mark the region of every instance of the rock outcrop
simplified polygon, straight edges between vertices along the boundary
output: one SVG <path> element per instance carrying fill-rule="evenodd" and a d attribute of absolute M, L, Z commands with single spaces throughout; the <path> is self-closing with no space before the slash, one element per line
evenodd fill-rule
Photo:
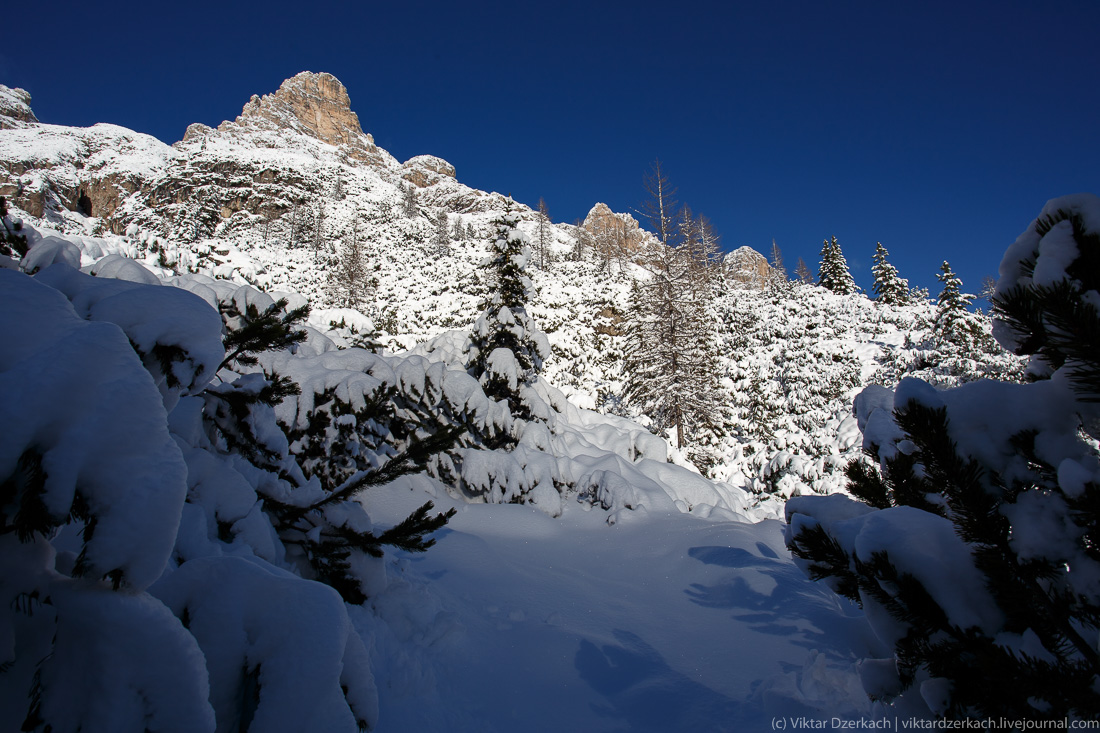
<path fill-rule="evenodd" d="M 649 234 L 642 230 L 632 215 L 613 212 L 606 204 L 601 202 L 594 205 L 587 215 L 582 225 L 591 237 L 598 252 L 606 258 L 628 255 L 638 250 Z"/>
<path fill-rule="evenodd" d="M 727 279 L 736 286 L 755 289 L 764 289 L 771 275 L 772 269 L 763 255 L 748 246 L 743 246 L 725 255 L 723 262 L 726 268 Z"/>
<path fill-rule="evenodd" d="M 39 122 L 30 107 L 31 95 L 26 91 L 20 88 L 10 88 L 0 84 L 0 129 L 16 129 L 26 127 Z"/>
<path fill-rule="evenodd" d="M 419 155 L 408 160 L 402 166 L 402 178 L 419 188 L 424 188 L 438 183 L 444 178 L 456 179 L 456 172 L 454 166 L 442 159 L 432 155 Z"/>
<path fill-rule="evenodd" d="M 351 108 L 349 95 L 343 84 L 333 75 L 325 73 L 302 72 L 283 82 L 275 93 L 262 96 L 253 95 L 236 120 L 220 124 L 217 130 L 224 132 L 242 129 L 271 129 L 303 134 L 334 146 L 345 147 L 349 157 L 371 163 L 378 156 L 378 150 L 371 136 L 363 132 L 358 116 Z M 193 139 L 207 131 L 191 125 L 183 140 Z"/>

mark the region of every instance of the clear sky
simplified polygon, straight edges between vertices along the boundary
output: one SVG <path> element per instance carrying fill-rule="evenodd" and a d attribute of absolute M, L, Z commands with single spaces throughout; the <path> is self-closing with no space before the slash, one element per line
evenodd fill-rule
<path fill-rule="evenodd" d="M 774 237 L 791 269 L 801 255 L 816 272 L 822 239 L 837 236 L 858 283 L 868 289 L 875 241 L 884 242 L 901 274 L 937 293 L 936 271 L 949 259 L 972 293 L 996 270 L 1003 251 L 1053 196 L 1100 189 L 1100 2 L 836 1 L 678 2 L 347 2 L 93 3 L 18 3 L 4 10 L 5 41 L 0 45 L 0 83 L 27 88 L 40 121 L 61 124 L 116 123 L 174 143 L 192 121 L 213 125 L 235 117 L 252 94 L 270 93 L 297 71 L 328 71 L 344 82 L 365 130 L 400 160 L 428 152 L 451 161 L 465 184 L 509 194 L 533 206 L 544 196 L 554 220 L 572 222 L 601 200 L 620 212 L 636 209 L 643 199 L 642 176 L 657 156 L 679 191 L 679 199 L 713 221 L 727 249 L 747 244 L 766 254 Z"/>

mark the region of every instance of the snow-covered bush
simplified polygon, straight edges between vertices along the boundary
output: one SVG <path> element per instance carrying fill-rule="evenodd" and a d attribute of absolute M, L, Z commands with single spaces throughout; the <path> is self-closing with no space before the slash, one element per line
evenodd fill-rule
<path fill-rule="evenodd" d="M 106 262 L 95 277 L 33 255 L 39 245 L 60 253 L 69 240 L 40 238 L 20 262 L 37 276 L 0 269 L 0 295 L 7 316 L 0 325 L 0 370 L 6 383 L 17 384 L 0 409 L 0 544 L 4 545 L 0 567 L 0 665 L 0 728 L 29 730 L 283 730 L 357 730 L 377 721 L 377 697 L 365 647 L 351 623 L 344 601 L 360 602 L 385 587 L 382 545 L 424 550 L 449 514 L 429 516 L 430 502 L 393 528 L 376 530 L 355 495 L 363 488 L 424 465 L 443 440 L 379 431 L 370 445 L 343 445 L 340 432 L 327 443 L 334 453 L 368 457 L 345 476 L 307 475 L 279 424 L 276 408 L 289 401 L 305 423 L 320 422 L 294 382 L 269 367 L 301 360 L 298 371 L 321 383 L 329 366 L 315 360 L 317 349 L 379 359 L 359 350 L 341 351 L 317 332 L 296 330 L 305 314 L 252 288 L 192 275 L 177 277 L 169 288 L 136 263 Z M 375 396 L 383 403 L 394 396 L 385 390 Z"/>
<path fill-rule="evenodd" d="M 1020 353 L 1034 355 L 1033 384 L 982 381 L 940 390 L 918 379 L 903 379 L 895 390 L 870 386 L 855 402 L 865 447 L 876 462 L 854 462 L 849 466 L 850 490 L 861 502 L 843 496 L 795 498 L 787 503 L 788 543 L 807 574 L 862 605 L 880 645 L 879 658 L 862 662 L 863 686 L 873 698 L 923 704 L 936 715 L 1093 720 L 1100 711 L 1100 659 L 1095 642 L 1100 623 L 1100 452 L 1080 428 L 1094 424 L 1100 372 L 1095 334 L 1100 333 L 1100 269 L 1100 198 L 1082 195 L 1053 200 L 1005 254 L 995 298 L 998 341 Z"/>

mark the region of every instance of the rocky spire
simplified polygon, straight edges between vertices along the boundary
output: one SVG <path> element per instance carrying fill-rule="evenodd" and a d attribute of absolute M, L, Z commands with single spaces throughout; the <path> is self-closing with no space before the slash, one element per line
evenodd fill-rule
<path fill-rule="evenodd" d="M 10 88 L 0 83 L 0 129 L 17 128 L 25 127 L 39 123 L 29 105 L 31 98 L 30 94 L 21 88 Z"/>
<path fill-rule="evenodd" d="M 377 150 L 372 137 L 363 133 L 357 114 L 351 110 L 349 96 L 345 87 L 336 77 L 327 73 L 302 72 L 283 82 L 275 93 L 262 96 L 253 95 L 234 122 L 223 122 L 218 129 L 222 131 L 253 128 L 288 130 L 309 136 L 336 146 L 347 146 L 350 156 L 365 159 L 373 157 Z"/>

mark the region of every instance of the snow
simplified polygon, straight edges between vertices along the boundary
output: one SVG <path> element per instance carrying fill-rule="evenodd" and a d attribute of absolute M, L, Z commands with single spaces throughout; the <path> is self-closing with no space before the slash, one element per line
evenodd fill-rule
<path fill-rule="evenodd" d="M 80 496 L 98 521 L 96 531 L 83 548 L 93 576 L 120 570 L 127 584 L 141 590 L 161 575 L 168 560 L 186 491 L 182 478 L 185 468 L 180 452 L 168 433 L 161 397 L 122 330 L 112 323 L 83 321 L 60 292 L 11 270 L 1 270 L 0 288 L 8 305 L 0 325 L 0 373 L 11 388 L 0 406 L 0 425 L 4 425 L 4 440 L 0 441 L 0 476 L 12 476 L 23 453 L 29 450 L 40 455 L 46 477 L 44 501 L 54 522 L 63 523 Z"/>
<path fill-rule="evenodd" d="M 507 349 L 488 354 L 490 370 L 518 388 L 534 419 L 521 422 L 470 376 L 471 334 L 488 288 L 480 272 L 492 220 L 510 203 L 442 176 L 416 193 L 423 210 L 458 212 L 476 238 L 453 242 L 446 257 L 428 255 L 429 217 L 398 215 L 402 167 L 380 149 L 370 166 L 350 162 L 344 150 L 265 122 L 246 119 L 171 146 L 108 124 L 80 130 L 43 125 L 0 133 L 0 160 L 27 162 L 17 183 L 44 196 L 43 217 L 26 217 L 33 247 L 20 272 L 0 272 L 6 308 L 0 369 L 12 389 L 0 410 L 0 478 L 9 476 L 28 445 L 48 451 L 49 500 L 64 520 L 77 482 L 105 504 L 89 556 L 98 572 L 124 566 L 128 585 L 120 592 L 69 593 L 81 522 L 25 545 L 0 536 L 0 663 L 15 659 L 8 685 L 0 685 L 0 720 L 17 727 L 26 712 L 26 687 L 56 628 L 89 647 L 117 640 L 128 618 L 146 644 L 108 657 L 102 696 L 73 694 L 73 715 L 100 701 L 112 708 L 103 725 L 126 728 L 146 699 L 164 729 L 230 728 L 249 721 L 268 730 L 353 730 L 361 720 L 380 730 L 763 730 L 775 715 L 864 717 L 883 710 L 862 689 L 893 684 L 883 640 L 893 638 L 880 608 L 864 613 L 806 578 L 785 548 L 779 513 L 788 496 L 793 526 L 812 521 L 839 526 L 854 552 L 897 551 L 920 573 L 954 547 L 941 522 L 914 523 L 906 512 L 876 513 L 840 494 L 806 505 L 804 495 L 843 489 L 842 469 L 865 441 L 900 443 L 890 409 L 912 396 L 933 405 L 939 392 L 997 361 L 957 370 L 914 366 L 926 357 L 932 306 L 893 307 L 795 285 L 788 294 L 731 287 L 716 301 L 729 429 L 705 446 L 713 466 L 646 429 L 649 419 L 625 398 L 622 324 L 633 280 L 645 276 L 633 263 L 570 259 L 573 227 L 551 226 L 552 266 L 529 272 L 531 326 L 503 308 L 498 321 L 533 342 L 544 367 L 538 377 L 524 374 Z M 325 527 L 362 531 L 393 526 L 426 501 L 459 511 L 427 553 L 349 559 L 367 604 L 350 605 L 314 577 L 305 551 L 274 528 L 271 504 L 305 506 L 323 495 L 276 421 L 299 429 L 336 396 L 358 409 L 383 393 L 479 432 L 424 472 L 363 493 L 356 504 L 334 505 L 295 531 L 316 542 Z M 1005 394 L 979 384 L 950 405 L 968 451 L 997 451 L 1007 438 L 1011 400 L 1040 407 L 1040 443 L 1068 494 L 1098 477 L 1096 460 L 1062 447 L 1070 426 L 1056 417 L 1066 395 L 1054 386 Z M 306 341 L 290 350 L 260 354 L 257 367 L 223 369 L 221 308 L 267 307 L 285 295 L 290 307 L 313 304 Z M 210 418 L 230 395 L 254 395 L 267 383 L 261 369 L 291 378 L 302 390 L 273 408 L 256 406 L 243 421 L 273 456 L 262 466 L 233 451 Z M 272 201 L 275 219 L 244 209 L 200 222 L 197 190 L 180 188 L 182 203 L 152 203 L 139 192 L 155 185 L 206 184 L 215 170 L 230 170 L 247 197 Z M 360 222 L 374 285 L 362 312 L 334 307 L 322 276 L 354 221 Z M 385 461 L 405 444 L 375 422 L 344 413 L 327 427 L 355 431 L 356 474 Z M 971 588 L 946 600 L 959 623 L 994 625 L 970 566 L 953 567 L 936 589 Z M 61 195 L 93 181 L 115 187 L 120 199 L 110 221 L 69 211 Z M 1049 549 L 1043 538 L 1059 519 L 1058 506 L 1022 506 L 1020 548 Z M 290 227 L 294 202 L 321 199 L 327 235 L 316 250 Z M 1042 278 L 1063 269 L 1070 250 L 1057 236 L 1042 244 Z M 13 610 L 33 590 L 67 599 L 29 620 Z M 533 241 L 534 213 L 516 204 L 517 239 Z M 506 433 L 519 441 L 512 451 L 491 451 L 477 441 Z M 934 386 L 877 387 L 918 371 Z M 385 352 L 347 348 L 376 329 Z M 977 416 L 977 407 L 1002 400 L 1001 424 Z M 935 541 L 918 545 L 902 531 L 913 525 Z M 930 679 L 921 685 L 930 706 L 943 696 Z M 169 674 L 180 678 L 178 700 L 164 694 Z M 445 162 L 423 156 L 404 165 L 441 168 Z M 167 373 L 152 350 L 173 346 Z M 980 429 L 996 437 L 987 445 L 964 435 Z M 1029 649 L 1027 634 L 1004 642 Z M 526 251 L 513 262 L 534 265 Z"/>
<path fill-rule="evenodd" d="M 459 511 L 433 550 L 421 556 L 395 555 L 389 591 L 375 603 L 379 616 L 359 615 L 355 620 L 377 650 L 402 650 L 399 655 L 384 654 L 375 675 L 389 692 L 380 711 L 378 730 L 586 731 L 751 730 L 769 728 L 773 716 L 792 714 L 858 716 L 871 714 L 871 705 L 859 686 L 852 649 L 860 649 L 858 610 L 804 579 L 783 547 L 782 526 L 773 520 L 759 524 L 703 521 L 677 512 L 646 515 L 643 520 L 608 527 L 593 514 L 574 507 L 555 520 L 532 508 L 512 505 L 456 505 Z M 421 485 L 377 489 L 368 500 L 374 518 L 383 525 L 396 521 L 423 498 Z"/>
<path fill-rule="evenodd" d="M 220 557 L 191 559 L 166 576 L 151 591 L 177 615 L 189 618 L 189 629 L 201 647 L 211 679 L 211 703 L 222 725 L 232 725 L 240 696 L 248 694 L 241 670 L 258 673 L 259 695 L 250 725 L 259 730 L 281 732 L 354 730 L 357 718 L 371 725 L 378 717 L 378 704 L 369 667 L 363 663 L 366 650 L 353 634 L 345 605 L 335 591 L 321 583 L 303 583 L 294 575 L 241 558 Z M 342 683 L 354 690 L 354 711 L 343 703 Z M 343 674 L 345 665 L 357 673 L 352 679 Z"/>

